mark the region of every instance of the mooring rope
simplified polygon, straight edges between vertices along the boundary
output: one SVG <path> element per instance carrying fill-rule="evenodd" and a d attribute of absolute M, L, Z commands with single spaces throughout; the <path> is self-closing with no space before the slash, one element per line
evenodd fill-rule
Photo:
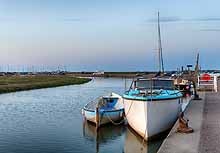
<path fill-rule="evenodd" d="M 143 140 L 142 138 L 142 143 L 141 152 L 143 152 L 144 145 L 145 141 L 145 137 L 147 132 L 147 119 L 146 115 L 147 111 L 146 108 L 146 104 L 144 101 L 144 110 L 145 114 L 144 112 L 145 116 L 145 120 L 146 124 Z M 152 97 L 151 100 L 152 102 Z"/>
<path fill-rule="evenodd" d="M 131 107 L 133 104 L 134 102 L 133 99 L 130 105 L 127 113 L 123 115 L 122 113 L 123 117 L 123 119 L 119 122 L 117 122 L 113 121 L 107 113 L 106 113 L 105 112 L 104 110 L 101 114 L 102 119 L 103 117 L 103 116 L 105 113 L 107 117 L 111 123 L 115 125 L 119 125 L 123 123 L 125 120 L 126 116 L 130 113 Z M 122 98 L 123 102 L 123 106 L 124 104 L 124 98 Z M 102 102 L 101 100 L 101 104 L 104 104 L 103 100 Z M 101 120 L 100 118 L 99 123 Z"/>
<path fill-rule="evenodd" d="M 129 113 L 131 109 L 131 105 L 132 106 L 134 102 L 133 99 L 130 105 L 127 113 L 126 114 L 122 114 L 123 116 L 123 120 L 118 123 L 113 121 L 109 116 L 107 113 L 107 115 L 108 119 L 115 125 L 119 125 L 123 123 L 125 121 L 126 117 Z M 124 104 L 124 100 L 123 98 L 123 102 Z"/>
<path fill-rule="evenodd" d="M 106 114 L 107 118 L 109 119 L 111 123 L 115 125 L 119 125 L 123 123 L 124 121 L 124 120 L 123 118 L 120 122 L 116 122 L 112 120 L 108 114 Z M 122 115 L 123 115 L 123 114 L 122 113 Z"/>

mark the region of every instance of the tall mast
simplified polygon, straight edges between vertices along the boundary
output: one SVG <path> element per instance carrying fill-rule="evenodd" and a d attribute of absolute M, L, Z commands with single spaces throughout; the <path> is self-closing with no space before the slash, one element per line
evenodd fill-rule
<path fill-rule="evenodd" d="M 197 53 L 196 61 L 195 70 L 195 75 L 198 76 L 199 72 L 199 53 Z"/>
<path fill-rule="evenodd" d="M 159 72 L 165 73 L 164 72 L 164 66 L 163 62 L 162 47 L 161 40 L 160 25 L 160 20 L 159 11 L 158 14 L 158 53 L 159 57 L 158 55 L 159 61 Z"/>

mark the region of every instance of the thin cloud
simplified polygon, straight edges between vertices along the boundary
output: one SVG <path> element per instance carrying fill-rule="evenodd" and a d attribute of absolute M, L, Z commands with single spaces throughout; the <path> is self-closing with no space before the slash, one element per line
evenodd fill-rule
<path fill-rule="evenodd" d="M 178 17 L 160 17 L 160 22 L 177 22 L 182 21 L 182 19 Z M 147 20 L 147 22 L 157 22 L 157 19 L 155 18 L 153 19 Z"/>
<path fill-rule="evenodd" d="M 0 21 L 2 22 L 6 22 L 17 21 L 17 19 L 12 17 L 0 17 Z"/>
<path fill-rule="evenodd" d="M 0 17 L 0 22 L 9 22 L 13 21 L 17 22 L 24 21 L 28 21 L 39 20 L 47 22 L 59 21 L 64 22 L 62 21 L 67 22 L 79 22 L 84 21 L 80 18 L 50 18 L 46 17 L 42 18 L 43 17 L 39 18 L 38 17 L 30 18 L 22 18 L 6 17 Z"/>
<path fill-rule="evenodd" d="M 188 19 L 190 18 L 186 19 L 187 18 L 183 19 L 185 18 L 175 17 L 160 17 L 160 22 L 188 22 L 192 21 L 201 22 L 209 22 L 216 21 L 220 21 L 220 17 L 208 17 L 194 18 Z M 155 18 L 147 20 L 147 22 L 157 22 L 157 18 Z"/>
<path fill-rule="evenodd" d="M 70 22 L 79 22 L 83 20 L 80 18 L 66 18 L 64 19 L 63 20 L 63 21 Z"/>
<path fill-rule="evenodd" d="M 220 21 L 220 17 L 208 17 L 204 18 L 192 19 L 195 21 L 203 21 L 207 22 L 212 21 Z"/>
<path fill-rule="evenodd" d="M 212 28 L 214 29 L 200 29 L 200 31 L 215 32 L 220 32 L 220 29 L 216 29 Z"/>

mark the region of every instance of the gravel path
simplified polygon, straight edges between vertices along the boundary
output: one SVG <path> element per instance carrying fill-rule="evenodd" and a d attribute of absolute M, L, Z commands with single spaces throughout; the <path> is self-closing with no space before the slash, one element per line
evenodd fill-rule
<path fill-rule="evenodd" d="M 199 150 L 200 153 L 220 153 L 220 93 L 206 93 L 205 100 L 205 104 L 203 114 L 203 121 L 202 125 L 200 141 Z"/>

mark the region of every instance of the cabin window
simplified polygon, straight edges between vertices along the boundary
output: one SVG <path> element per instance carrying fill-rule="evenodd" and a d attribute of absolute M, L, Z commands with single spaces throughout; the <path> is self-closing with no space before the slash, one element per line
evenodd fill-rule
<path fill-rule="evenodd" d="M 173 80 L 139 80 L 137 81 L 136 82 L 136 88 L 141 89 L 152 89 L 150 88 L 155 89 L 173 89 Z"/>
<path fill-rule="evenodd" d="M 153 85 L 155 89 L 172 89 L 173 87 L 173 81 L 171 80 L 155 80 L 154 82 L 153 80 Z"/>
<path fill-rule="evenodd" d="M 136 83 L 136 88 L 145 88 L 150 89 L 152 85 L 151 86 L 151 81 L 149 80 L 138 80 Z"/>

